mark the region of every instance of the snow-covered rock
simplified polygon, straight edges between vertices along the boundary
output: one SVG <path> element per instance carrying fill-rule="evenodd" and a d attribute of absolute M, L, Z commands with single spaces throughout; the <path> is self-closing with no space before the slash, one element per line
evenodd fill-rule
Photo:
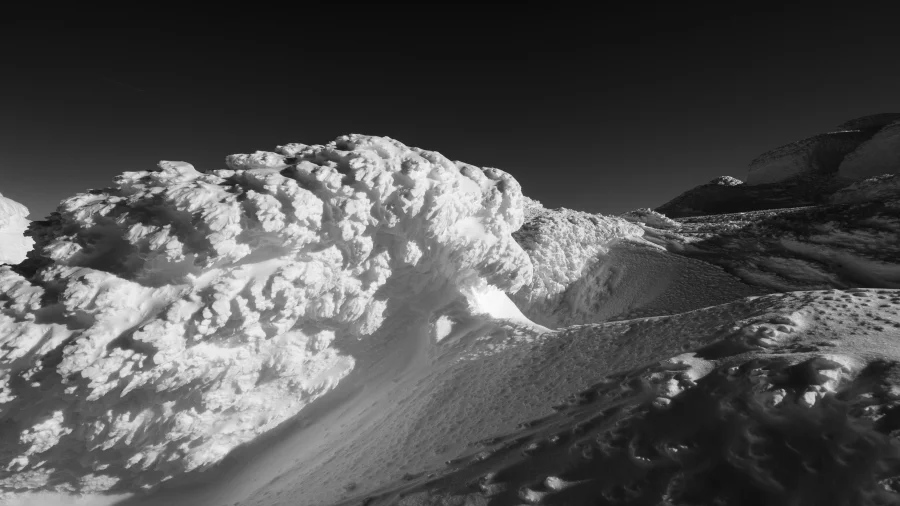
<path fill-rule="evenodd" d="M 17 264 L 25 259 L 26 255 L 33 247 L 34 240 L 24 234 L 30 222 L 26 217 L 30 213 L 25 206 L 0 194 L 0 263 Z"/>
<path fill-rule="evenodd" d="M 887 174 L 900 174 L 900 120 L 882 128 L 872 137 L 846 156 L 840 165 L 838 171 L 839 175 L 846 178 L 856 180 Z"/>
<path fill-rule="evenodd" d="M 532 262 L 510 235 L 524 222 L 520 185 L 505 172 L 451 161 L 436 152 L 409 147 L 389 138 L 349 135 L 326 145 L 288 144 L 273 152 L 229 156 L 227 170 L 198 171 L 185 162 L 161 162 L 157 170 L 123 173 L 112 188 L 80 194 L 62 202 L 57 213 L 34 230 L 36 259 L 26 272 L 0 268 L 0 421 L 0 490 L 65 490 L 85 492 L 153 485 L 184 472 L 214 464 L 234 448 L 275 427 L 336 386 L 360 358 L 353 352 L 369 340 L 390 351 L 428 337 L 399 335 L 454 301 L 467 300 L 471 312 L 495 313 L 510 293 L 532 281 Z"/>

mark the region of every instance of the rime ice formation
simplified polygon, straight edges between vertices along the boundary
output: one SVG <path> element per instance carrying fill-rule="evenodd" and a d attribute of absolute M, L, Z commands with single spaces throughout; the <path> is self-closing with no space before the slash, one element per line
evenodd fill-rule
<path fill-rule="evenodd" d="M 638 210 L 621 217 L 594 215 L 565 209 L 547 210 L 528 221 L 514 236 L 529 256 L 534 267 L 534 279 L 511 297 L 532 321 L 550 327 L 555 327 L 632 317 L 675 313 L 699 308 L 762 292 L 740 281 L 720 268 L 705 262 L 667 253 L 659 244 L 646 240 L 646 236 L 677 228 L 681 225 L 651 210 Z M 702 281 L 709 287 L 701 291 L 694 288 Z"/>
<path fill-rule="evenodd" d="M 29 222 L 27 218 L 28 210 L 25 206 L 8 198 L 4 197 L 0 193 L 0 263 L 16 264 L 24 260 L 27 253 L 33 247 L 33 240 L 23 235 L 28 226 Z"/>
<path fill-rule="evenodd" d="M 518 183 L 502 171 L 452 162 L 438 153 L 409 147 L 388 138 L 350 135 L 326 145 L 287 144 L 274 152 L 234 155 L 227 158 L 229 169 L 200 172 L 184 162 L 160 162 L 158 170 L 123 173 L 112 188 L 80 194 L 62 202 L 57 214 L 35 231 L 37 261 L 25 271 L 0 266 L 0 366 L 0 413 L 5 429 L 0 434 L 0 489 L 67 490 L 82 492 L 151 486 L 179 474 L 218 462 L 231 450 L 284 421 L 329 390 L 353 369 L 356 358 L 346 351 L 393 321 L 413 321 L 460 297 L 467 298 L 471 311 L 490 313 L 477 302 L 503 300 L 502 291 L 514 291 L 531 280 L 532 263 L 510 235 L 523 223 L 522 197 Z"/>

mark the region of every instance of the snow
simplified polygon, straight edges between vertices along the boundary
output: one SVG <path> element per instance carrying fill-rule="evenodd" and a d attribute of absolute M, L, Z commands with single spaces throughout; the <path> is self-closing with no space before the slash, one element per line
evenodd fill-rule
<path fill-rule="evenodd" d="M 534 267 L 534 279 L 511 297 L 533 322 L 553 328 L 561 326 L 602 321 L 612 319 L 677 313 L 733 300 L 744 296 L 762 293 L 713 265 L 667 253 L 660 245 L 647 240 L 648 234 L 669 233 L 682 225 L 650 210 L 639 210 L 622 217 L 596 215 L 562 209 L 547 211 L 526 223 L 514 236 L 528 254 Z M 701 280 L 707 288 L 701 291 L 695 288 Z"/>
<path fill-rule="evenodd" d="M 31 225 L 36 247 L 27 263 L 0 267 L 0 499 L 16 505 L 69 504 L 125 506 L 539 504 L 647 503 L 702 504 L 896 503 L 900 493 L 900 445 L 897 441 L 900 364 L 900 203 L 893 174 L 858 181 L 819 203 L 773 210 L 676 218 L 645 208 L 614 217 L 546 207 L 524 196 L 515 178 L 497 169 L 477 167 L 383 137 L 349 135 L 324 145 L 286 144 L 271 152 L 230 155 L 224 169 L 200 171 L 185 162 L 161 162 L 157 170 L 123 173 L 110 188 L 68 198 L 48 221 Z M 836 171 L 834 145 L 823 139 L 784 150 L 772 161 L 804 171 Z M 721 197 L 759 189 L 726 176 L 701 187 Z M 873 136 L 888 123 L 882 116 L 858 120 L 848 134 Z M 677 205 L 693 209 L 696 193 Z M 791 202 L 788 191 L 771 202 Z"/>
<path fill-rule="evenodd" d="M 900 301 L 898 290 L 838 290 L 757 297 L 679 315 L 577 327 L 538 338 L 526 354 L 537 365 L 522 383 L 536 382 L 556 395 L 556 403 L 545 397 L 543 409 L 523 408 L 516 427 L 490 434 L 469 447 L 461 456 L 368 495 L 369 505 L 498 504 L 530 503 L 580 505 L 604 498 L 612 503 L 743 504 L 750 498 L 762 504 L 889 504 L 897 501 L 900 446 L 888 433 L 896 426 L 896 384 L 898 349 L 891 341 L 900 325 L 895 305 Z M 541 394 L 530 391 L 516 395 L 520 400 Z M 694 350 L 678 352 L 679 344 Z M 355 504 L 349 499 L 336 504 Z"/>
<path fill-rule="evenodd" d="M 756 185 L 781 182 L 805 174 L 828 174 L 837 172 L 839 166 L 846 155 L 854 150 L 869 137 L 869 133 L 857 131 L 839 131 L 819 135 L 776 148 L 758 157 L 750 163 L 746 185 Z"/>
<path fill-rule="evenodd" d="M 29 237 L 23 235 L 30 222 L 26 217 L 30 213 L 26 207 L 0 194 L 0 263 L 18 264 L 25 259 L 26 255 L 32 248 L 34 241 Z"/>
<path fill-rule="evenodd" d="M 900 120 L 884 127 L 870 139 L 865 142 L 851 153 L 847 155 L 840 165 L 838 171 L 842 177 L 857 180 L 892 173 L 900 173 Z"/>
<path fill-rule="evenodd" d="M 228 157 L 229 169 L 200 172 L 185 162 L 160 162 L 158 170 L 123 173 L 110 189 L 77 195 L 62 202 L 57 213 L 35 231 L 40 265 L 33 273 L 0 268 L 0 287 L 5 295 L 0 321 L 3 343 L 0 415 L 13 430 L 3 432 L 0 486 L 21 489 L 25 473 L 54 473 L 65 478 L 41 483 L 38 489 L 100 492 L 117 482 L 127 489 L 152 486 L 180 474 L 217 463 L 232 450 L 281 424 L 339 384 L 359 362 L 351 351 L 367 338 L 389 348 L 409 339 L 392 336 L 382 329 L 426 319 L 449 303 L 469 297 L 476 312 L 525 320 L 500 290 L 514 291 L 531 280 L 531 262 L 510 235 L 523 221 L 519 184 L 504 172 L 453 162 L 436 153 L 407 147 L 393 139 L 351 135 L 326 145 L 286 145 L 275 151 Z M 93 454 L 91 461 L 73 461 L 62 456 L 73 452 Z M 92 473 L 108 479 L 81 480 Z"/>

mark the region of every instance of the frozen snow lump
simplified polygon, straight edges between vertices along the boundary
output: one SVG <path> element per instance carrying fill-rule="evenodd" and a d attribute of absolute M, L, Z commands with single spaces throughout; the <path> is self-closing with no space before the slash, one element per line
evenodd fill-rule
<path fill-rule="evenodd" d="M 34 241 L 23 234 L 28 227 L 29 221 L 26 217 L 29 213 L 25 206 L 0 194 L 0 264 L 6 263 L 17 264 L 25 259 L 27 253 L 32 247 Z"/>
<path fill-rule="evenodd" d="M 156 170 L 123 173 L 111 188 L 86 192 L 65 200 L 49 220 L 34 227 L 35 249 L 26 265 L 0 267 L 0 419 L 0 492 L 31 490 L 95 492 L 153 486 L 180 473 L 214 464 L 237 446 L 278 425 L 333 387 L 354 368 L 353 343 L 392 338 L 384 329 L 392 319 L 425 318 L 442 302 L 484 290 L 514 292 L 532 280 L 532 262 L 510 235 L 523 224 L 523 200 L 518 182 L 502 171 L 450 161 L 439 153 L 408 147 L 390 138 L 349 134 L 325 145 L 288 144 L 272 151 L 228 156 L 228 169 L 201 172 L 185 162 L 161 162 Z"/>

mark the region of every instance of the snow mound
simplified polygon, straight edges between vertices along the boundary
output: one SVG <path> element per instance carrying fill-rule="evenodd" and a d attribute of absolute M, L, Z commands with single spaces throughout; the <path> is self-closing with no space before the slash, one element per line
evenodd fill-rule
<path fill-rule="evenodd" d="M 663 214 L 648 208 L 640 208 L 620 215 L 621 218 L 634 223 L 641 223 L 650 227 L 661 229 L 676 229 L 682 225 L 676 221 L 669 218 Z"/>
<path fill-rule="evenodd" d="M 80 194 L 62 202 L 56 214 L 35 228 L 35 257 L 26 268 L 0 267 L 0 421 L 0 491 L 52 490 L 82 493 L 150 487 L 181 473 L 215 464 L 234 448 L 275 427 L 330 390 L 355 367 L 359 342 L 398 340 L 384 330 L 412 320 L 427 320 L 444 305 L 463 298 L 473 312 L 490 313 L 504 307 L 505 294 L 531 282 L 532 262 L 510 235 L 523 223 L 523 200 L 518 183 L 505 172 L 451 161 L 436 152 L 408 147 L 390 138 L 349 135 L 325 145 L 287 144 L 276 151 L 228 156 L 228 169 L 200 172 L 185 162 L 160 162 L 158 170 L 122 173 L 111 188 Z"/>
<path fill-rule="evenodd" d="M 30 237 L 26 237 L 24 233 L 27 229 L 30 222 L 26 217 L 30 213 L 25 206 L 0 194 L 0 263 L 18 264 L 25 259 L 27 253 L 32 249 L 34 241 Z"/>
<path fill-rule="evenodd" d="M 840 131 L 818 135 L 777 148 L 761 155 L 750 163 L 746 185 L 756 185 L 781 182 L 801 175 L 810 174 L 822 175 L 835 173 L 846 155 L 850 153 L 871 136 L 868 132 L 857 131 Z"/>
<path fill-rule="evenodd" d="M 716 265 L 671 253 L 646 239 L 679 228 L 679 224 L 654 211 L 638 210 L 625 217 L 594 215 L 565 209 L 549 210 L 527 222 L 514 236 L 529 256 L 534 267 L 534 280 L 514 294 L 512 299 L 532 321 L 551 328 L 632 317 L 671 314 L 722 303 L 762 292 L 743 283 Z"/>
<path fill-rule="evenodd" d="M 900 120 L 882 128 L 873 137 L 862 144 L 854 151 L 847 155 L 840 165 L 838 171 L 840 176 L 851 179 L 860 179 L 892 173 L 900 173 Z"/>
<path fill-rule="evenodd" d="M 607 252 L 613 244 L 630 237 L 640 237 L 644 233 L 640 227 L 620 218 L 597 215 L 566 209 L 561 209 L 537 215 L 514 233 L 514 237 L 530 257 L 535 269 L 532 283 L 526 285 L 512 297 L 526 315 L 542 325 L 549 321 L 544 318 L 536 318 L 537 314 L 552 312 L 551 308 L 557 307 L 562 296 L 569 287 L 583 277 L 598 256 Z"/>

